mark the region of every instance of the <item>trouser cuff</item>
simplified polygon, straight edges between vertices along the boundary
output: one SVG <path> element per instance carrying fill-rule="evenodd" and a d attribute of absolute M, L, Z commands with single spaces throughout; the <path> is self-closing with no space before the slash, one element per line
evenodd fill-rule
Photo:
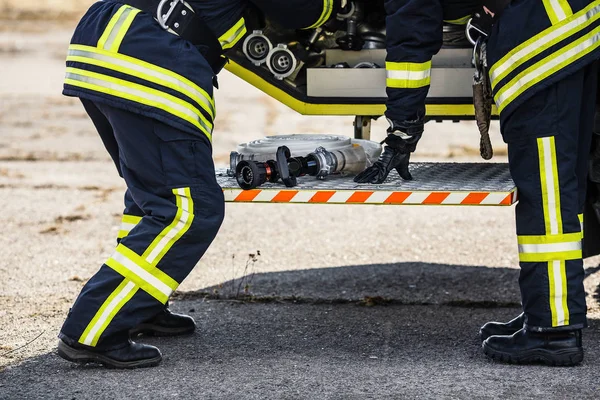
<path fill-rule="evenodd" d="M 524 326 L 527 331 L 538 333 L 554 333 L 574 331 L 583 329 L 587 327 L 587 323 L 572 324 L 570 325 L 555 327 L 547 327 L 531 325 L 525 322 Z"/>

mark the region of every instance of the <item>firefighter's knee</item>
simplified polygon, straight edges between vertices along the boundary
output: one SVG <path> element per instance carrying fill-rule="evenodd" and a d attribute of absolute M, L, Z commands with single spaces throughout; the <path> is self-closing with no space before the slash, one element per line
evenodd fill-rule
<path fill-rule="evenodd" d="M 190 229 L 190 239 L 197 243 L 202 243 L 211 242 L 216 235 L 224 219 L 225 213 L 224 195 L 221 188 L 216 182 L 200 186 L 194 186 L 190 188 L 191 197 L 193 202 L 193 217 Z"/>

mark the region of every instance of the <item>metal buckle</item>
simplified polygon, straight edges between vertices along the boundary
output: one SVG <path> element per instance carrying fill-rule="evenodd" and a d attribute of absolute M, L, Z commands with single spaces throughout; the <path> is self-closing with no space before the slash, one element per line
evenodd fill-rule
<path fill-rule="evenodd" d="M 475 46 L 477 42 L 477 40 L 472 37 L 471 34 L 471 30 L 473 30 L 479 33 L 478 37 L 479 36 L 483 36 L 487 38 L 488 34 L 472 24 L 473 17 L 467 22 L 465 33 L 467 38 L 471 44 Z"/>
<path fill-rule="evenodd" d="M 165 30 L 169 30 L 170 28 L 166 23 L 174 11 L 177 4 L 180 3 L 184 4 L 184 0 L 161 0 L 157 8 L 156 18 L 160 26 Z M 167 2 L 170 2 L 170 9 L 163 15 L 163 8 Z"/>

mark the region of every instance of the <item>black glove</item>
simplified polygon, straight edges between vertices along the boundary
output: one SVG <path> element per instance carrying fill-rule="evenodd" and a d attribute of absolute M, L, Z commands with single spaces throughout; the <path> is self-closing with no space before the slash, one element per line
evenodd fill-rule
<path fill-rule="evenodd" d="M 412 177 L 408 169 L 410 153 L 404 153 L 389 146 L 386 146 L 383 152 L 377 161 L 371 166 L 367 168 L 355 177 L 354 181 L 358 183 L 363 183 L 380 184 L 384 182 L 391 170 L 395 168 L 403 180 L 412 180 Z"/>
<path fill-rule="evenodd" d="M 389 120 L 390 124 L 388 131 L 388 135 L 384 141 L 387 145 L 378 160 L 372 165 L 357 175 L 353 180 L 358 183 L 367 183 L 378 184 L 383 183 L 392 169 L 396 169 L 401 178 L 405 180 L 413 180 L 412 176 L 409 171 L 410 153 L 415 151 L 417 143 L 422 136 L 424 124 L 422 118 L 412 121 L 406 121 L 399 123 Z"/>

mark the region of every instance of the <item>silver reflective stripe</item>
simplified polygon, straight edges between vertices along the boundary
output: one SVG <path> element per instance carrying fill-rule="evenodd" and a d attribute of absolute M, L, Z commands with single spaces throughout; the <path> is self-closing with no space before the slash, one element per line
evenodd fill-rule
<path fill-rule="evenodd" d="M 128 258 L 124 255 L 117 251 L 113 254 L 112 258 L 136 276 L 140 279 L 148 284 L 163 294 L 168 298 L 172 294 L 173 290 L 166 284 L 146 270 Z"/>
<path fill-rule="evenodd" d="M 124 68 L 129 69 L 156 79 L 150 81 L 157 84 L 171 88 L 184 94 L 200 104 L 209 114 L 211 118 L 214 118 L 215 112 L 213 105 L 207 98 L 207 96 L 188 84 L 174 77 L 129 61 L 119 58 L 103 54 L 96 53 L 88 51 L 69 49 L 68 56 L 82 57 L 89 58 L 106 63 L 113 66 L 116 71 L 123 73 L 119 68 Z"/>
<path fill-rule="evenodd" d="M 600 34 L 596 29 L 594 34 L 589 36 L 588 38 L 566 52 L 562 52 L 562 49 L 547 57 L 537 65 L 534 65 L 536 68 L 529 71 L 519 79 L 508 83 L 502 88 L 505 91 L 496 97 L 496 103 L 501 110 L 511 101 L 513 96 L 525 90 L 533 84 L 539 76 L 546 74 L 550 75 L 554 73 L 554 69 L 558 68 L 561 64 L 567 62 L 572 58 L 570 62 L 574 62 L 590 51 L 589 49 L 597 46 L 600 39 Z"/>
<path fill-rule="evenodd" d="M 147 100 L 150 102 L 165 106 L 189 117 L 194 120 L 206 130 L 206 133 L 210 134 L 211 130 L 198 116 L 198 115 L 188 108 L 170 100 L 135 88 L 108 81 L 101 79 L 85 76 L 67 71 L 66 75 L 66 79 L 82 82 L 102 87 L 114 92 L 119 92 Z M 150 103 L 142 103 L 162 109 L 167 112 L 169 111 Z"/>
<path fill-rule="evenodd" d="M 120 16 L 118 20 L 113 27 L 105 43 L 104 44 L 103 48 L 107 50 L 111 48 L 114 41 L 119 34 L 120 30 L 130 13 L 134 11 L 132 7 L 127 7 Z"/>
<path fill-rule="evenodd" d="M 582 249 L 582 245 L 581 241 L 576 241 L 574 242 L 553 243 L 537 244 L 519 244 L 519 253 L 535 254 L 540 253 L 551 253 L 573 251 L 578 251 Z"/>
<path fill-rule="evenodd" d="M 431 74 L 431 70 L 427 69 L 422 71 L 406 70 L 401 70 L 389 69 L 385 72 L 387 73 L 387 78 L 393 79 L 404 80 L 421 80 L 429 78 Z"/>
<path fill-rule="evenodd" d="M 580 26 L 595 16 L 600 10 L 600 4 L 582 15 L 570 21 L 564 25 L 558 28 L 550 28 L 550 32 L 542 34 L 538 39 L 532 42 L 507 58 L 503 58 L 500 63 L 493 66 L 491 72 L 491 80 L 493 84 L 497 81 L 498 77 L 506 72 L 510 69 L 512 70 L 526 61 L 530 59 L 529 55 L 541 53 L 538 49 L 545 50 L 550 47 L 550 42 L 556 40 L 562 35 Z M 580 30 L 578 28 L 576 32 Z"/>

